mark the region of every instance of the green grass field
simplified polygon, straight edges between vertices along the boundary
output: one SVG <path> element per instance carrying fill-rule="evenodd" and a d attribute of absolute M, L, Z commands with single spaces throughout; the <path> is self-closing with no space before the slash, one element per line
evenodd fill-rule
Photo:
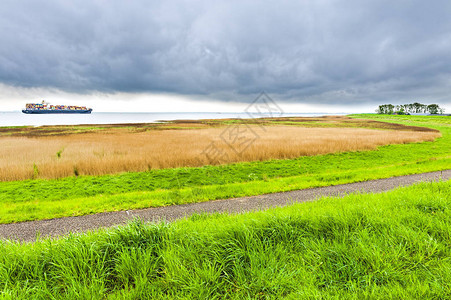
<path fill-rule="evenodd" d="M 156 170 L 139 173 L 127 173 L 94 177 L 90 176 L 72 177 L 54 180 L 31 180 L 11 182 L 0 182 L 0 223 L 6 223 L 69 216 L 81 215 L 109 211 L 162 206 L 261 194 L 339 184 L 447 169 L 451 169 L 451 118 L 436 116 L 428 117 L 404 116 L 355 115 L 353 117 L 428 127 L 440 130 L 443 136 L 433 142 L 429 142 L 384 146 L 375 151 L 367 151 L 351 152 L 314 156 L 288 160 L 277 160 L 261 162 L 240 163 L 222 166 L 209 166 L 198 168 L 187 168 Z"/>
<path fill-rule="evenodd" d="M 0 293 L 6 299 L 254 299 L 451 299 L 451 186 L 449 182 L 425 183 L 380 194 L 360 194 L 339 198 L 324 198 L 316 202 L 298 204 L 266 211 L 232 215 L 196 215 L 188 219 L 166 224 L 147 225 L 137 222 L 118 228 L 66 237 L 59 240 L 44 240 L 28 244 L 5 242 L 0 243 Z"/>

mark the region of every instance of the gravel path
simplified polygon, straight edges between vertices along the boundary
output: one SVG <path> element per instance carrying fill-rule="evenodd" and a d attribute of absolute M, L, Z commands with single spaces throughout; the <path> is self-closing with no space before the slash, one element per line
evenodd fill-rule
<path fill-rule="evenodd" d="M 81 232 L 104 227 L 109 227 L 126 223 L 131 219 L 138 217 L 145 221 L 154 221 L 165 220 L 170 221 L 182 218 L 197 213 L 227 212 L 236 213 L 246 211 L 266 209 L 272 207 L 285 205 L 296 202 L 312 201 L 323 196 L 343 196 L 349 193 L 360 192 L 383 192 L 401 186 L 411 185 L 420 181 L 435 181 L 440 179 L 447 180 L 451 179 L 451 170 L 404 176 L 340 185 L 264 195 L 223 200 L 164 207 L 125 211 L 103 213 L 92 215 L 26 222 L 0 225 L 0 239 L 8 239 L 24 241 L 34 241 L 38 235 L 42 237 L 50 236 L 55 237 L 67 234 L 71 232 Z"/>

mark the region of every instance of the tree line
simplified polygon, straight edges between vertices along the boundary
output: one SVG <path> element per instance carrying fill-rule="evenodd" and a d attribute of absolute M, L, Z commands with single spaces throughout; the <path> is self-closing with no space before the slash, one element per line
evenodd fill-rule
<path fill-rule="evenodd" d="M 380 105 L 376 111 L 379 114 L 397 114 L 399 115 L 415 113 L 443 114 L 445 110 L 438 105 L 434 104 L 427 105 L 416 102 L 411 104 L 396 105 L 388 104 Z"/>

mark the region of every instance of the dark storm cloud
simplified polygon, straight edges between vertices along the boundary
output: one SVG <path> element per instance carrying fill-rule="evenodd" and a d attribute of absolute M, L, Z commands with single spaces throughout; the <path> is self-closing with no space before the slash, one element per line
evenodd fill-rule
<path fill-rule="evenodd" d="M 447 1 L 174 1 L 17 1 L 3 0 L 0 9 L 0 82 L 15 86 L 56 88 L 79 93 L 91 91 L 158 92 L 212 96 L 229 100 L 252 100 L 252 95 L 263 90 L 283 100 L 330 103 L 347 103 L 381 101 L 387 99 L 404 100 L 422 97 L 446 101 L 451 89 L 451 2 Z"/>

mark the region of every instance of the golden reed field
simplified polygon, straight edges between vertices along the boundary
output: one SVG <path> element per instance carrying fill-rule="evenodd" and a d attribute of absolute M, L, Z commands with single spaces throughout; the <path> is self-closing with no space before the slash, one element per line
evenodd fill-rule
<path fill-rule="evenodd" d="M 428 131 L 402 128 L 401 130 L 381 130 L 357 128 L 322 128 L 281 125 L 264 126 L 240 124 L 226 126 L 214 126 L 201 129 L 174 129 L 137 131 L 111 128 L 105 131 L 84 132 L 75 134 L 32 136 L 10 135 L 0 136 L 0 181 L 21 180 L 35 178 L 57 178 L 78 175 L 98 175 L 129 171 L 144 171 L 152 169 L 195 166 L 246 161 L 295 158 L 301 156 L 347 151 L 370 150 L 382 145 L 426 141 L 431 141 L 440 136 L 439 132 L 432 130 Z"/>

